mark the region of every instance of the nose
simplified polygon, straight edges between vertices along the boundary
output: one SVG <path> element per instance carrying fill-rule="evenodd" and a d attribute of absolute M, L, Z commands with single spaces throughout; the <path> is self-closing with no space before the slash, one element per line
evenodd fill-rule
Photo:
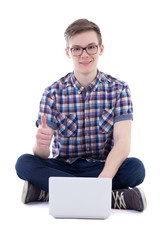
<path fill-rule="evenodd" d="M 82 57 L 84 57 L 89 56 L 86 50 L 87 49 L 83 49 L 81 56 Z"/>

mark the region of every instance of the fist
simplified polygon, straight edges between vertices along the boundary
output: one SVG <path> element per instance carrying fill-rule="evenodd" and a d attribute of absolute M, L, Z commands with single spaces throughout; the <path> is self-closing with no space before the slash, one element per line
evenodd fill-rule
<path fill-rule="evenodd" d="M 44 115 L 42 115 L 41 118 L 42 125 L 38 128 L 36 136 L 36 141 L 37 145 L 39 148 L 48 149 L 50 147 L 51 139 L 51 132 L 49 128 L 48 128 L 46 123 L 46 119 Z"/>

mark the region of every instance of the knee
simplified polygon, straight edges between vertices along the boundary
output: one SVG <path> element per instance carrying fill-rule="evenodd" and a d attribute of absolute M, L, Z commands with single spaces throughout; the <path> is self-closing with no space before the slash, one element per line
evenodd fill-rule
<path fill-rule="evenodd" d="M 132 188 L 137 186 L 138 185 L 142 183 L 145 177 L 145 169 L 143 163 L 139 159 L 135 158 L 127 158 L 122 165 L 116 175 L 113 180 L 113 189 L 125 188 L 132 187 Z"/>
<path fill-rule="evenodd" d="M 25 155 L 21 155 L 17 160 L 15 167 L 17 174 L 20 178 L 25 178 L 24 176 L 25 170 L 26 172 L 27 167 L 29 164 L 29 159 L 33 158 L 34 157 L 30 154 L 23 154 Z"/>
<path fill-rule="evenodd" d="M 137 158 L 131 158 L 131 162 L 132 162 L 131 170 L 133 174 L 135 179 L 135 184 L 133 185 L 138 185 L 142 183 L 144 181 L 145 175 L 145 169 L 144 165 L 141 160 L 140 160 Z"/>

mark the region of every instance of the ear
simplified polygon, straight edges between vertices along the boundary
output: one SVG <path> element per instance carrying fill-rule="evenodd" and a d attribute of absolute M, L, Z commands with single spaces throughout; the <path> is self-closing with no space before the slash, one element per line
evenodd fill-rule
<path fill-rule="evenodd" d="M 68 48 L 65 48 L 65 50 L 66 54 L 69 59 L 71 58 L 71 56 Z"/>
<path fill-rule="evenodd" d="M 104 45 L 102 43 L 100 46 L 100 51 L 99 55 L 101 56 L 103 54 L 104 50 Z"/>

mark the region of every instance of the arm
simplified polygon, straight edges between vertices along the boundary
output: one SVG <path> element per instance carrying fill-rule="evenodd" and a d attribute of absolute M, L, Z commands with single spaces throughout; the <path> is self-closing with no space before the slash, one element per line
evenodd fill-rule
<path fill-rule="evenodd" d="M 50 154 L 50 146 L 54 131 L 54 130 L 48 127 L 46 123 L 46 120 L 44 115 L 42 115 L 41 119 L 42 123 L 43 124 L 39 126 L 37 131 L 35 145 L 34 143 L 33 150 L 33 154 L 37 156 L 44 159 L 48 158 Z"/>
<path fill-rule="evenodd" d="M 124 161 L 128 156 L 130 151 L 131 135 L 131 128 L 132 120 L 127 120 L 118 122 L 117 121 L 114 125 L 113 134 L 114 141 L 114 145 L 107 158 L 106 161 L 105 165 L 102 171 L 99 176 L 100 177 L 107 178 L 113 178 Z"/>

